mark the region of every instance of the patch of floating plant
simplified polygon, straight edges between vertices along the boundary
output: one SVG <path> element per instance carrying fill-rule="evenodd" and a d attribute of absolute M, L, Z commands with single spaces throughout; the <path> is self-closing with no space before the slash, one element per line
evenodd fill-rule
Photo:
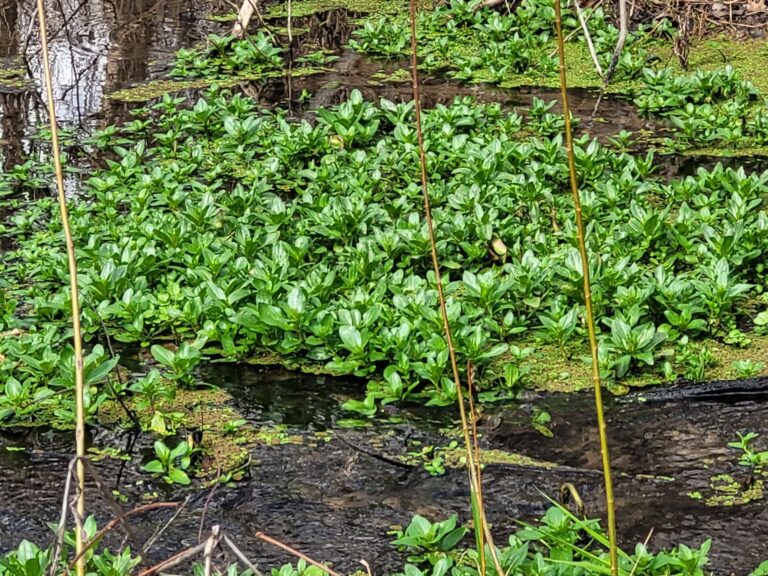
<path fill-rule="evenodd" d="M 250 448 L 255 445 L 270 443 L 283 432 L 256 428 L 242 417 L 233 406 L 231 396 L 220 389 L 190 389 L 180 388 L 175 391 L 173 398 L 160 399 L 152 406 L 143 397 L 138 396 L 125 400 L 126 404 L 138 417 L 143 429 L 152 431 L 161 436 L 187 436 L 191 444 L 202 451 L 202 464 L 197 475 L 204 477 L 241 470 L 250 460 Z M 116 402 L 110 401 L 102 405 L 98 418 L 101 424 L 128 426 L 130 422 L 121 406 Z M 115 458 L 120 456 L 103 450 L 98 455 Z"/>
<path fill-rule="evenodd" d="M 731 475 L 726 473 L 718 474 L 710 477 L 708 491 L 694 491 L 687 494 L 690 498 L 703 501 L 705 505 L 712 507 L 722 507 L 739 506 L 764 499 L 764 487 L 767 474 L 763 472 L 759 472 L 754 475 L 750 475 L 743 481 L 739 481 Z"/>
<path fill-rule="evenodd" d="M 0 59 L 0 92 L 12 92 L 21 91 L 30 88 L 32 83 L 28 77 L 25 68 L 16 59 Z"/>
<path fill-rule="evenodd" d="M 150 81 L 150 82 L 110 93 L 105 96 L 111 100 L 126 102 L 146 102 L 159 98 L 168 93 L 176 93 L 191 90 L 198 90 L 207 88 L 215 84 L 223 88 L 236 86 L 244 82 L 264 80 L 287 76 L 295 78 L 328 72 L 327 68 L 313 67 L 304 67 L 287 71 L 282 70 L 240 75 L 222 78 L 214 78 L 183 80 L 171 80 L 167 79 Z"/>
<path fill-rule="evenodd" d="M 385 3 L 378 0 L 299 0 L 291 5 L 291 15 L 295 18 L 319 13 L 335 9 L 342 9 L 361 14 L 396 14 L 403 13 L 409 4 L 403 0 L 389 0 Z M 284 5 L 275 5 L 265 13 L 265 19 L 288 17 L 288 12 Z"/>

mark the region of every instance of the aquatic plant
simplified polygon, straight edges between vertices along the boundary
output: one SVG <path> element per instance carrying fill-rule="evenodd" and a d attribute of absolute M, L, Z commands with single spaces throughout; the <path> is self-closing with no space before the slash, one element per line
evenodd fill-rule
<path fill-rule="evenodd" d="M 355 92 L 340 107 L 322 111 L 316 124 L 288 121 L 282 112 L 259 111 L 251 100 L 213 88 L 194 104 L 169 96 L 153 106 L 156 130 L 142 120 L 111 131 L 117 144 L 106 149 L 106 168 L 94 172 L 71 209 L 73 232 L 78 240 L 84 335 L 92 341 L 107 329 L 115 340 L 147 345 L 160 336 L 176 338 L 184 354 L 152 350 L 167 363 L 167 376 L 190 384 L 197 355 L 237 359 L 260 355 L 297 360 L 340 374 L 351 373 L 373 379 L 367 390 L 374 400 L 392 402 L 416 396 L 432 404 L 451 404 L 456 390 L 447 377 L 447 348 L 442 336 L 433 273 L 428 271 L 426 227 L 416 208 L 420 202 L 411 105 L 368 102 Z M 443 256 L 446 299 L 461 363 L 473 359 L 480 393 L 520 384 L 525 360 L 512 352 L 529 348 L 533 332 L 546 333 L 546 318 L 583 309 L 581 259 L 571 243 L 573 206 L 561 193 L 568 175 L 560 136 L 537 136 L 517 114 L 502 113 L 500 107 L 461 100 L 424 112 L 424 131 L 438 249 Z M 629 349 L 631 373 L 666 353 L 659 340 L 725 335 L 751 315 L 746 305 L 766 277 L 761 255 L 768 246 L 768 218 L 764 205 L 768 175 L 717 166 L 668 183 L 652 175 L 653 156 L 617 153 L 584 136 L 574 141 L 576 167 L 583 180 L 582 209 L 590 224 L 586 242 L 600 257 L 590 264 L 594 306 L 606 323 L 598 326 L 598 337 L 607 344 L 606 368 L 623 373 Z M 0 339 L 0 376 L 21 382 L 30 401 L 20 419 L 32 420 L 54 406 L 57 397 L 31 403 L 45 378 L 21 357 L 38 355 L 61 340 L 68 300 L 57 292 L 65 262 L 56 250 L 60 222 L 50 201 L 40 200 L 18 210 L 8 226 L 18 245 L 4 257 L 6 294 L 16 302 L 10 325 L 28 327 L 18 337 Z M 617 317 L 634 329 L 653 325 L 652 345 L 624 343 Z M 573 350 L 583 345 L 584 337 L 578 326 L 562 339 Z M 189 352 L 191 362 L 171 366 Z"/>
<path fill-rule="evenodd" d="M 212 34 L 207 37 L 207 44 L 206 48 L 184 49 L 178 51 L 172 68 L 169 74 L 172 78 L 198 78 L 213 79 L 242 74 L 252 75 L 281 69 L 283 64 L 281 48 L 275 45 L 273 38 L 261 31 L 240 40 L 230 36 L 219 36 Z"/>
<path fill-rule="evenodd" d="M 586 574 L 610 574 L 610 564 L 606 550 L 608 541 L 597 520 L 578 518 L 565 508 L 559 505 L 550 507 L 538 523 L 525 525 L 510 537 L 507 545 L 499 548 L 498 553 L 504 573 L 531 576 L 550 573 L 571 576 Z M 479 574 L 476 552 L 458 547 L 460 539 L 454 538 L 453 547 L 444 546 L 449 536 L 456 533 L 457 527 L 440 541 L 435 541 L 437 533 L 455 524 L 451 520 L 432 523 L 422 517 L 415 517 L 405 532 L 413 534 L 411 538 L 400 537 L 394 544 L 402 545 L 405 540 L 413 555 L 408 557 L 408 563 L 399 576 L 441 575 L 450 573 L 471 576 Z M 698 549 L 680 545 L 672 549 L 653 553 L 643 544 L 637 544 L 633 553 L 619 550 L 619 574 L 626 575 L 635 573 L 656 576 L 674 573 L 683 576 L 704 576 L 712 541 L 707 540 Z"/>
<path fill-rule="evenodd" d="M 554 10 L 551 2 L 544 0 L 523 0 L 511 12 L 477 8 L 481 0 L 452 0 L 438 4 L 433 10 L 422 10 L 419 14 L 419 46 L 422 69 L 426 72 L 439 72 L 464 81 L 504 83 L 521 74 L 556 77 L 557 66 L 553 51 L 554 27 Z M 389 59 L 403 58 L 408 52 L 408 36 L 405 18 L 382 17 L 367 17 L 361 27 L 354 31 L 348 45 L 353 49 L 374 57 Z M 669 33 L 668 24 L 660 24 L 653 29 L 641 25 L 629 35 L 627 42 L 631 49 L 625 50 L 618 63 L 617 76 L 619 80 L 636 79 L 653 60 L 650 51 L 643 45 Z M 619 32 L 600 8 L 586 10 L 600 61 L 608 65 Z M 577 29 L 579 24 L 575 14 L 563 3 L 563 25 L 569 31 Z M 575 35 L 573 41 L 581 41 L 580 35 Z"/>
<path fill-rule="evenodd" d="M 147 463 L 143 469 L 148 472 L 159 475 L 169 484 L 175 484 L 188 485 L 191 481 L 187 472 L 191 464 L 191 457 L 193 450 L 186 440 L 180 442 L 172 449 L 167 446 L 161 439 L 154 442 L 154 451 L 157 458 Z"/>

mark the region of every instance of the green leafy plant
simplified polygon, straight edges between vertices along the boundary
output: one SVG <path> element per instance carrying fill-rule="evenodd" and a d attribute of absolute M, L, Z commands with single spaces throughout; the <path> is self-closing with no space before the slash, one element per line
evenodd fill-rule
<path fill-rule="evenodd" d="M 742 379 L 754 377 L 761 373 L 765 367 L 765 363 L 748 359 L 740 360 L 732 362 L 732 367 L 735 373 L 736 377 Z"/>
<path fill-rule="evenodd" d="M 161 439 L 154 442 L 154 452 L 157 458 L 151 461 L 144 466 L 144 470 L 153 474 L 160 475 L 167 483 L 172 484 L 188 485 L 191 481 L 187 473 L 191 464 L 191 457 L 193 450 L 186 440 L 180 442 L 172 449 L 167 446 Z"/>
<path fill-rule="evenodd" d="M 753 447 L 751 442 L 759 436 L 756 432 L 749 432 L 745 434 L 737 433 L 738 439 L 727 444 L 730 447 L 741 451 L 739 464 L 743 466 L 747 466 L 759 472 L 765 464 L 768 463 L 768 450 L 764 451 L 756 451 Z"/>

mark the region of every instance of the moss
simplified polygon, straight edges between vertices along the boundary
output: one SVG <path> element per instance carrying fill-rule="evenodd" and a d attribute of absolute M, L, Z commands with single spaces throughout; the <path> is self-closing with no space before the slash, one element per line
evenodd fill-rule
<path fill-rule="evenodd" d="M 764 94 L 768 94 L 768 71 L 765 66 L 765 62 L 768 57 L 768 45 L 763 39 L 740 39 L 723 36 L 719 36 L 702 40 L 691 47 L 688 61 L 690 70 L 713 70 L 720 69 L 729 64 L 741 73 L 743 78 L 751 82 Z M 673 68 L 680 69 L 677 59 L 672 56 L 670 45 L 659 45 L 653 48 L 655 55 L 659 57 L 662 63 L 666 63 Z"/>
<path fill-rule="evenodd" d="M 292 3 L 292 17 L 301 17 L 340 8 L 361 14 L 394 14 L 403 13 L 407 10 L 408 4 L 406 0 L 388 0 L 384 3 L 380 0 L 299 0 Z M 286 17 L 288 13 L 285 4 L 280 4 L 272 7 L 266 12 L 265 17 L 269 19 Z M 421 4 L 425 6 L 431 6 L 431 2 L 422 0 Z"/>
<path fill-rule="evenodd" d="M 130 88 L 116 91 L 106 95 L 107 99 L 125 102 L 146 102 L 161 97 L 167 93 L 181 92 L 187 90 L 204 89 L 214 84 L 225 88 L 235 86 L 243 82 L 263 80 L 282 77 L 288 75 L 292 77 L 301 77 L 320 73 L 326 70 L 315 67 L 304 67 L 290 71 L 273 71 L 254 74 L 231 75 L 223 78 L 211 79 L 179 80 L 156 80 Z"/>
<path fill-rule="evenodd" d="M 585 344 L 569 348 L 567 358 L 555 345 L 537 345 L 534 340 L 515 343 L 520 347 L 535 346 L 535 352 L 525 361 L 530 369 L 527 382 L 533 389 L 549 392 L 576 392 L 592 386 L 592 373 L 589 349 Z M 714 365 L 708 368 L 705 374 L 705 380 L 724 380 L 740 378 L 732 366 L 735 361 L 750 360 L 766 364 L 758 376 L 768 376 L 768 336 L 749 334 L 749 344 L 744 347 L 727 344 L 712 338 L 702 340 L 700 344 L 709 348 L 714 358 Z M 611 391 L 617 394 L 626 393 L 629 389 L 664 383 L 663 375 L 655 369 L 658 367 L 648 367 L 641 371 L 630 374 L 621 380 L 618 384 L 611 387 Z"/>
<path fill-rule="evenodd" d="M 178 435 L 185 435 L 194 430 L 202 430 L 202 440 L 196 447 L 203 451 L 199 476 L 207 476 L 216 475 L 219 470 L 223 473 L 239 468 L 248 461 L 251 447 L 269 438 L 268 433 L 255 429 L 251 424 L 245 424 L 232 433 L 229 426 L 231 422 L 242 419 L 242 415 L 234 407 L 231 396 L 222 389 L 177 389 L 173 401 L 158 403 L 157 411 L 172 418 L 178 427 L 173 432 Z M 130 422 L 121 406 L 117 402 L 109 401 L 102 406 L 99 413 L 99 423 L 106 426 L 128 426 Z M 140 409 L 135 399 L 127 399 L 127 404 L 136 414 L 144 429 L 150 430 L 155 412 L 148 409 Z"/>
<path fill-rule="evenodd" d="M 535 459 L 525 455 L 498 449 L 483 449 L 480 453 L 480 460 L 483 465 L 488 465 L 499 464 L 540 468 L 544 470 L 549 470 L 557 468 L 559 464 L 547 461 Z M 450 468 L 461 468 L 466 466 L 466 452 L 464 447 L 457 442 L 452 442 L 449 446 L 436 448 L 432 451 L 425 452 L 425 456 L 432 453 L 436 457 L 442 458 L 444 466 Z"/>

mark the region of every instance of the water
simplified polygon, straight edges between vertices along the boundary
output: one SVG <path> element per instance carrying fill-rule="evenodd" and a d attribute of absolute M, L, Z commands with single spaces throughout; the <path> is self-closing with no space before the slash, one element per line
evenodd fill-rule
<path fill-rule="evenodd" d="M 370 561 L 378 574 L 401 567 L 402 556 L 387 543 L 389 526 L 407 524 L 414 512 L 436 519 L 456 513 L 468 521 L 468 492 L 464 470 L 449 470 L 444 476 L 432 477 L 419 466 L 408 467 L 389 461 L 425 445 L 445 446 L 450 440 L 438 430 L 455 424 L 450 410 L 436 412 L 416 407 L 392 409 L 368 428 L 344 429 L 339 402 L 360 393 L 362 384 L 311 376 L 295 376 L 282 369 L 211 365 L 203 371 L 205 379 L 227 386 L 250 422 L 257 426 L 281 424 L 289 434 L 299 436 L 302 443 L 253 447 L 249 478 L 231 487 L 218 487 L 208 505 L 206 525 L 218 522 L 248 555 L 266 566 L 287 558 L 256 540 L 253 534 L 261 529 L 344 571 L 356 570 L 359 557 Z M 712 507 L 687 495 L 698 490 L 707 495 L 711 476 L 726 472 L 741 482 L 747 471 L 737 465 L 738 452 L 725 446 L 740 431 L 764 432 L 768 410 L 763 402 L 726 403 L 697 401 L 644 402 L 609 399 L 606 409 L 616 483 L 617 513 L 621 542 L 628 546 L 645 539 L 652 528 L 651 548 L 684 542 L 696 546 L 709 536 L 714 539 L 712 555 L 715 574 L 744 574 L 768 556 L 768 544 L 762 536 L 768 529 L 768 512 L 763 499 L 741 505 Z M 535 404 L 551 413 L 552 439 L 531 429 L 531 405 L 496 407 L 484 413 L 483 447 L 502 449 L 558 464 L 555 469 L 492 463 L 485 469 L 486 497 L 490 518 L 500 539 L 514 529 L 516 519 L 534 519 L 547 508 L 542 492 L 556 498 L 562 482 L 574 483 L 593 517 L 603 514 L 602 481 L 591 397 L 587 394 L 549 397 Z M 7 549 L 24 537 L 45 541 L 48 533 L 45 524 L 58 518 L 67 460 L 72 451 L 69 435 L 34 430 L 26 434 L 0 434 L 0 463 L 5 473 L 0 489 L 0 548 Z M 201 517 L 210 491 L 173 490 L 139 471 L 149 440 L 142 437 L 133 448 L 131 463 L 103 460 L 94 464 L 109 490 L 117 486 L 126 497 L 125 510 L 145 502 L 143 494 L 157 490 L 159 498 L 178 501 L 191 494 L 189 502 L 147 557 L 156 561 L 196 541 Z M 173 512 L 161 509 L 132 520 L 132 530 L 144 542 Z M 88 492 L 88 507 L 103 523 L 113 516 L 102 492 L 92 486 Z M 90 441 L 94 446 L 126 448 L 131 436 L 94 430 Z M 317 437 L 317 431 L 331 431 L 330 441 Z M 24 446 L 25 452 L 8 452 L 7 446 Z"/>

